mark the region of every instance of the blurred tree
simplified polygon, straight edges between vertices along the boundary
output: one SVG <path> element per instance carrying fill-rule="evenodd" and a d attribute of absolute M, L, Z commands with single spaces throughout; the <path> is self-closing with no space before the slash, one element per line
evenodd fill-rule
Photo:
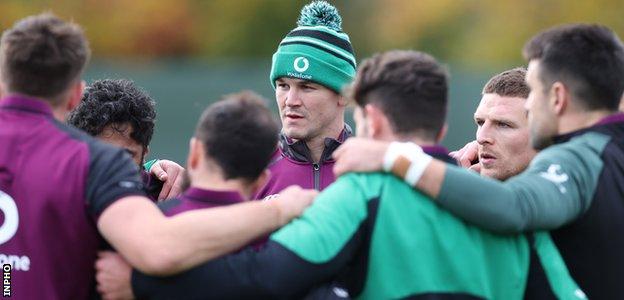
<path fill-rule="evenodd" d="M 141 58 L 190 56 L 208 58 L 269 58 L 285 34 L 294 27 L 301 7 L 309 1 L 297 0 L 156 0 L 152 1 L 104 0 L 1 0 L 0 5 L 0 29 L 8 28 L 17 19 L 49 9 L 65 18 L 74 19 L 85 28 L 96 57 L 124 57 Z M 572 22 L 597 22 L 607 25 L 620 34 L 624 32 L 624 20 L 621 16 L 622 0 L 603 0 L 581 1 L 550 0 L 502 1 L 496 0 L 338 0 L 332 1 L 343 15 L 343 29 L 350 34 L 358 59 L 363 58 L 373 53 L 395 48 L 410 48 L 430 52 L 442 60 L 473 67 L 494 68 L 522 64 L 520 50 L 527 38 L 541 30 L 557 24 Z"/>

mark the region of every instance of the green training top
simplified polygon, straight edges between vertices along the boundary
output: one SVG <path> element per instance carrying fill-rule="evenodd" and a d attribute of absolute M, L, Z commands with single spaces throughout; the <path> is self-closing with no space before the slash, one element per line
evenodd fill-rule
<path fill-rule="evenodd" d="M 573 138 L 568 142 L 549 147 L 538 154 L 524 172 L 502 183 L 498 181 L 482 177 L 476 174 L 454 166 L 448 166 L 440 194 L 436 200 L 445 208 L 463 218 L 486 229 L 503 232 L 516 232 L 554 229 L 574 220 L 590 207 L 604 163 L 601 157 L 603 150 L 611 138 L 607 135 L 595 132 L 589 132 Z"/>
<path fill-rule="evenodd" d="M 341 177 L 321 193 L 313 204 L 303 215 L 272 235 L 262 250 L 257 252 L 251 250 L 217 259 L 173 278 L 162 279 L 135 274 L 133 280 L 134 293 L 140 297 L 171 297 L 260 298 L 303 297 L 307 291 L 331 281 L 329 292 L 338 295 L 347 290 L 352 297 L 367 299 L 389 299 L 434 296 L 450 299 L 523 299 L 529 270 L 530 254 L 529 244 L 523 235 L 500 235 L 482 230 L 466 223 L 439 207 L 430 199 L 390 174 L 372 173 L 368 174 L 348 174 Z M 560 256 L 547 234 L 537 234 L 535 238 L 538 254 L 556 295 L 565 299 L 582 299 L 582 294 L 571 279 Z"/>

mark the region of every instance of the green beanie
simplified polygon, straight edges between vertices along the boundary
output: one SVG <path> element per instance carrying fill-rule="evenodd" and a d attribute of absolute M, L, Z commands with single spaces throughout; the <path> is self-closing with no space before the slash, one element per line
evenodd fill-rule
<path fill-rule="evenodd" d="M 315 1 L 302 8 L 300 17 L 297 23 L 298 27 L 294 29 L 281 41 L 276 52 L 273 56 L 270 77 L 271 83 L 275 89 L 275 80 L 281 77 L 292 77 L 311 81 L 322 85 L 338 93 L 342 90 L 343 86 L 351 82 L 355 76 L 356 68 L 356 61 L 348 35 L 342 31 L 341 24 L 342 20 L 336 8 L 325 1 Z"/>

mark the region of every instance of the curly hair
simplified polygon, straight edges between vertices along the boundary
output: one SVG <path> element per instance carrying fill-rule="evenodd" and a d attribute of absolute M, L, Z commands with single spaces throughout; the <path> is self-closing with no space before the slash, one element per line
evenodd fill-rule
<path fill-rule="evenodd" d="M 117 80 L 106 79 L 95 81 L 86 88 L 82 98 L 82 102 L 71 113 L 67 122 L 72 125 L 88 133 L 93 136 L 97 136 L 109 125 L 113 125 L 112 127 L 117 130 L 123 130 L 114 126 L 129 123 L 132 127 L 133 131 L 130 137 L 146 149 L 149 145 L 153 134 L 156 116 L 155 107 L 155 103 L 151 97 L 143 90 L 137 87 L 132 81 L 123 79 Z"/>

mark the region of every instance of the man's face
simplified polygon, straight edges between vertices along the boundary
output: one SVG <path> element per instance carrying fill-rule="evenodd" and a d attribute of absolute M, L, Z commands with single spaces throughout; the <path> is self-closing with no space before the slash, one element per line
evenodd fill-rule
<path fill-rule="evenodd" d="M 551 95 L 550 88 L 545 87 L 540 77 L 541 68 L 539 60 L 531 60 L 528 66 L 526 78 L 527 83 L 530 89 L 530 93 L 526 103 L 525 107 L 528 112 L 528 120 L 531 144 L 535 149 L 540 150 L 545 148 L 552 144 L 552 137 L 558 134 L 557 116 L 551 108 L 549 104 Z"/>
<path fill-rule="evenodd" d="M 275 93 L 284 132 L 289 138 L 307 141 L 317 137 L 329 137 L 332 128 L 336 126 L 342 126 L 342 124 L 336 124 L 336 122 L 341 123 L 340 115 L 344 113 L 343 108 L 339 106 L 339 102 L 340 96 L 328 88 L 312 82 L 293 78 L 282 77 L 276 80 L 276 88 Z"/>
<path fill-rule="evenodd" d="M 123 124 L 113 124 L 106 126 L 103 130 L 97 137 L 99 139 L 105 142 L 116 146 L 126 150 L 132 157 L 135 162 L 139 166 L 143 163 L 143 159 L 145 154 L 145 150 L 142 145 L 137 142 L 130 137 L 133 131 L 133 127 L 130 124 L 127 123 Z"/>
<path fill-rule="evenodd" d="M 474 119 L 477 126 L 476 138 L 478 143 L 479 162 L 482 175 L 500 180 L 504 180 L 519 173 L 525 169 L 536 153 L 529 143 L 529 136 L 528 123 L 524 106 L 526 99 L 517 97 L 508 97 L 492 94 L 484 94 L 474 115 Z"/>

